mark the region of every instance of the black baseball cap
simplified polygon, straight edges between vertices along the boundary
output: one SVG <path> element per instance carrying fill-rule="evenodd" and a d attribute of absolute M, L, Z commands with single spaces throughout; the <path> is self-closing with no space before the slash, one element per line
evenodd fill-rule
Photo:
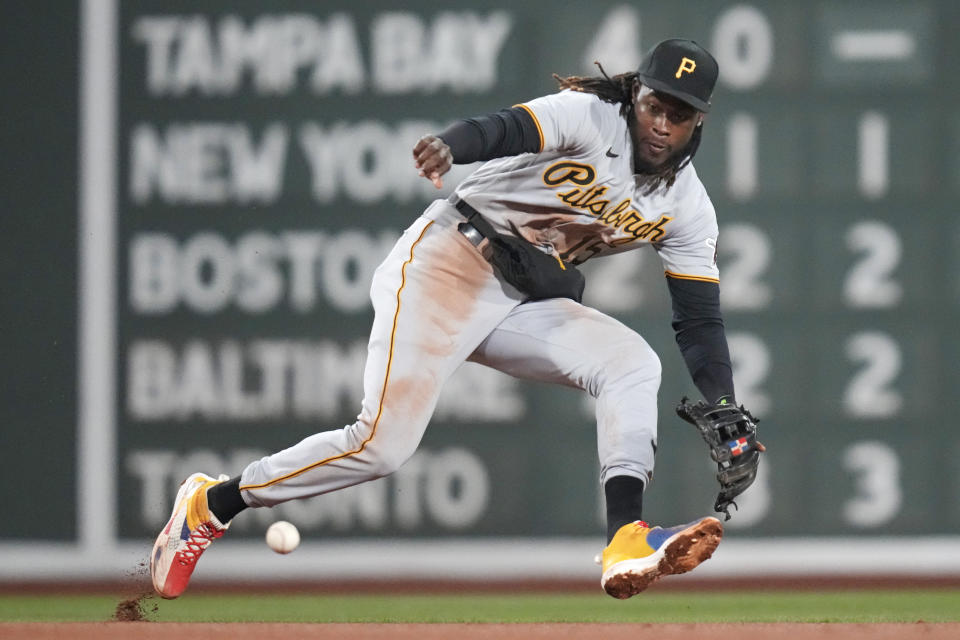
<path fill-rule="evenodd" d="M 711 54 L 694 41 L 682 39 L 669 39 L 661 42 L 652 48 L 644 57 L 638 69 L 638 77 L 641 83 L 656 91 L 662 92 L 678 98 L 702 112 L 708 112 L 710 108 L 710 100 L 718 75 L 718 63 Z"/>

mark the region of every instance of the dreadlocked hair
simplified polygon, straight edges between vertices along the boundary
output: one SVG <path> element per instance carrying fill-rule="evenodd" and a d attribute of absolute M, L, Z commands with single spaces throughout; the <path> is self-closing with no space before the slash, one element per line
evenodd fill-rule
<path fill-rule="evenodd" d="M 597 95 L 601 100 L 613 104 L 620 104 L 620 114 L 628 118 L 633 106 L 633 85 L 638 79 L 638 72 L 629 72 L 608 76 L 599 62 L 595 62 L 603 77 L 591 76 L 573 76 L 561 77 L 557 73 L 552 74 L 561 89 L 567 89 Z M 668 188 L 673 185 L 679 172 L 690 163 L 700 144 L 703 126 L 701 124 L 695 128 L 691 139 L 683 151 L 653 174 L 643 177 L 646 184 L 644 194 L 648 195 L 654 191 L 662 184 Z"/>

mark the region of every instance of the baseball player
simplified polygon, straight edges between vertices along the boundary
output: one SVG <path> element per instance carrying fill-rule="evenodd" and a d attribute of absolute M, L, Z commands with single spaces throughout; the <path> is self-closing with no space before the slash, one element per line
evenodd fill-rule
<path fill-rule="evenodd" d="M 161 597 L 175 598 L 185 590 L 199 556 L 240 511 L 323 494 L 393 473 L 416 451 L 446 380 L 467 359 L 521 378 L 580 388 L 596 398 L 597 441 L 608 522 L 601 585 L 608 594 L 623 599 L 639 593 L 660 576 L 687 572 L 711 556 L 724 532 L 719 519 L 707 516 L 675 527 L 652 527 L 640 520 L 644 488 L 652 476 L 657 438 L 657 396 L 661 375 L 660 359 L 638 333 L 613 318 L 580 303 L 584 280 L 575 266 L 591 258 L 649 246 L 661 257 L 673 306 L 673 322 L 679 347 L 703 401 L 678 407 L 681 416 L 700 426 L 720 467 L 722 492 L 717 504 L 722 511 L 755 476 L 758 446 L 749 414 L 736 406 L 729 354 L 719 307 L 719 275 L 716 262 L 718 228 L 714 208 L 690 161 L 698 147 L 719 68 L 713 57 L 695 42 L 675 39 L 659 43 L 644 58 L 638 71 L 614 76 L 557 78 L 561 91 L 492 114 L 459 121 L 438 135 L 423 136 L 413 149 L 415 168 L 438 187 L 452 164 L 486 161 L 447 198 L 434 201 L 406 231 L 374 274 L 370 291 L 375 313 L 363 378 L 364 400 L 356 423 L 316 434 L 282 451 L 250 463 L 238 477 L 191 475 L 180 487 L 170 520 L 157 538 L 151 558 L 152 583 Z"/>

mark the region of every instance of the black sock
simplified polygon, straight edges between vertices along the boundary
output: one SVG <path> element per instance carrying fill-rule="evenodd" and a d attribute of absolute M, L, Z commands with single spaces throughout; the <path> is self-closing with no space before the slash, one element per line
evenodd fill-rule
<path fill-rule="evenodd" d="M 604 485 L 606 501 L 607 523 L 607 541 L 610 542 L 619 528 L 628 523 L 642 519 L 642 501 L 644 486 L 644 480 L 630 476 L 617 476 L 608 480 Z"/>
<path fill-rule="evenodd" d="M 248 507 L 241 495 L 239 487 L 240 481 L 240 475 L 225 482 L 213 486 L 207 492 L 208 508 L 222 524 L 226 524 L 242 511 Z"/>

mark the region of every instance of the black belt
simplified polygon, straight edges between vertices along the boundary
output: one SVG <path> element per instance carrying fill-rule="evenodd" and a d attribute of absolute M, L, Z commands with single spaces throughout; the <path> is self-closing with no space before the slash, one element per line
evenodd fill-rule
<path fill-rule="evenodd" d="M 492 226 L 487 222 L 477 210 L 464 200 L 460 199 L 454 203 L 455 208 L 468 220 L 459 224 L 457 228 L 474 246 L 478 246 L 485 238 L 489 238 L 496 237 L 496 233 Z"/>

